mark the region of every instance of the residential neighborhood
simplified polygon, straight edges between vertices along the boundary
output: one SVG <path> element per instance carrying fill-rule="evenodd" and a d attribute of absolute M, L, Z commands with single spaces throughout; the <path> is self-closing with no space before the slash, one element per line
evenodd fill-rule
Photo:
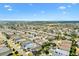
<path fill-rule="evenodd" d="M 11 22 L 13 23 L 9 22 L 2 22 L 0 25 L 0 56 L 79 56 L 79 25 L 78 27 L 79 23 L 54 23 L 48 22 L 44 23 L 40 22 L 39 24 L 35 24 L 38 22 L 34 22 L 33 24 L 33 22 L 29 24 L 29 22 Z"/>

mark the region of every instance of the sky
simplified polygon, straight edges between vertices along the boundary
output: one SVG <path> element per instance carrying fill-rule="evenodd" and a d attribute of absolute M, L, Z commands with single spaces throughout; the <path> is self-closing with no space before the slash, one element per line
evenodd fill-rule
<path fill-rule="evenodd" d="M 79 19 L 79 4 L 77 3 L 0 3 L 0 21 L 78 21 Z"/>

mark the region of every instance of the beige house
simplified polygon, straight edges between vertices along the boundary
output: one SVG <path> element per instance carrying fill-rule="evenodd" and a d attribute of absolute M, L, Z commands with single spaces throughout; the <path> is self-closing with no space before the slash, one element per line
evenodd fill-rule
<path fill-rule="evenodd" d="M 79 57 L 79 48 L 76 48 L 76 55 L 78 55 Z"/>
<path fill-rule="evenodd" d="M 70 49 L 72 42 L 67 40 L 61 40 L 58 44 L 58 48 L 62 50 L 69 51 L 70 51 Z"/>

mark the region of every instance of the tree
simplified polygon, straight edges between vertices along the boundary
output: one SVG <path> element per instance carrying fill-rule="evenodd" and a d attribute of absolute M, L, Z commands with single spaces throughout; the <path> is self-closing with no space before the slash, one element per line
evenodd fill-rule
<path fill-rule="evenodd" d="M 75 56 L 76 54 L 76 43 L 74 39 L 72 41 L 72 45 L 70 50 L 70 54 L 68 55 L 72 56 Z"/>
<path fill-rule="evenodd" d="M 51 41 L 54 39 L 50 38 L 47 40 L 51 42 Z"/>
<path fill-rule="evenodd" d="M 7 37 L 5 38 L 10 39 L 10 36 L 4 32 L 2 33 Z"/>
<path fill-rule="evenodd" d="M 29 54 L 28 52 L 28 56 L 32 56 L 34 55 L 30 52 Z"/>
<path fill-rule="evenodd" d="M 6 56 L 12 56 L 14 54 L 12 53 L 11 53 Z"/>
<path fill-rule="evenodd" d="M 16 51 L 15 54 L 18 54 L 18 51 Z"/>
<path fill-rule="evenodd" d="M 55 47 L 56 47 L 56 43 L 52 43 L 52 46 Z"/>
<path fill-rule="evenodd" d="M 46 55 L 50 53 L 48 52 L 50 51 L 46 50 L 44 51 Z"/>

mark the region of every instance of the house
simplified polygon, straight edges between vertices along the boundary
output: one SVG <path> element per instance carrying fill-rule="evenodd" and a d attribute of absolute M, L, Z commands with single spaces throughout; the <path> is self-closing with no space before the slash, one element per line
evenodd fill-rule
<path fill-rule="evenodd" d="M 0 33 L 0 41 L 6 41 L 7 40 L 5 35 L 1 33 L 3 32 L 0 32 Z"/>
<path fill-rule="evenodd" d="M 71 48 L 72 41 L 64 40 L 60 40 L 60 42 L 58 44 L 58 48 L 62 50 L 69 51 L 70 51 L 70 46 Z"/>
<path fill-rule="evenodd" d="M 11 50 L 7 47 L 3 46 L 1 47 L 0 48 L 0 56 L 6 56 L 11 53 Z"/>
<path fill-rule="evenodd" d="M 79 46 L 79 42 L 77 42 L 78 48 Z"/>
<path fill-rule="evenodd" d="M 14 39 L 15 43 L 19 42 L 26 41 L 26 39 L 18 38 L 16 38 Z"/>
<path fill-rule="evenodd" d="M 55 49 L 53 55 L 56 56 L 69 56 L 69 52 L 64 50 L 59 49 Z"/>
<path fill-rule="evenodd" d="M 70 40 L 72 38 L 69 36 L 65 36 L 66 39 Z"/>
<path fill-rule="evenodd" d="M 77 46 L 79 47 L 79 38 L 75 39 L 76 41 Z"/>
<path fill-rule="evenodd" d="M 34 49 L 38 47 L 39 47 L 39 45 L 30 41 L 26 42 L 23 42 L 22 45 L 23 50 L 24 49 L 28 49 L 26 50 L 30 49 Z"/>
<path fill-rule="evenodd" d="M 69 54 L 69 53 L 71 47 L 71 43 L 73 42 L 66 40 L 61 40 L 57 42 L 57 46 L 58 45 L 56 49 L 54 49 L 54 55 L 57 56 L 68 56 Z"/>
<path fill-rule="evenodd" d="M 40 45 L 41 45 L 45 42 L 47 41 L 42 37 L 39 36 L 34 38 L 35 43 L 39 44 Z"/>
<path fill-rule="evenodd" d="M 79 56 L 79 48 L 76 48 L 76 55 Z"/>

